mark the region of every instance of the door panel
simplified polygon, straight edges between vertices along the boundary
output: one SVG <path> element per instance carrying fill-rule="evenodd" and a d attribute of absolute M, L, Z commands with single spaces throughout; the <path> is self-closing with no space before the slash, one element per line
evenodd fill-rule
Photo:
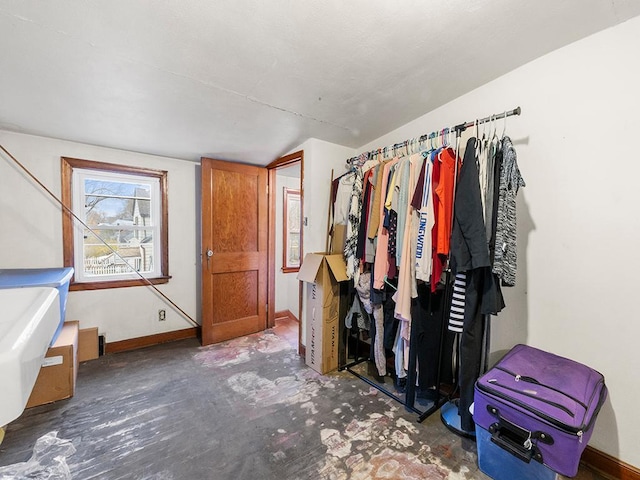
<path fill-rule="evenodd" d="M 261 192 L 258 191 L 258 176 L 254 174 L 249 174 L 233 171 L 226 171 L 218 169 L 212 179 L 212 189 L 218 201 L 212 202 L 212 210 L 215 234 L 212 239 L 213 250 L 217 253 L 248 252 L 258 252 L 259 238 L 258 209 L 250 207 L 257 204 Z"/>
<path fill-rule="evenodd" d="M 202 334 L 203 346 L 263 330 L 266 326 L 267 288 L 267 170 L 263 168 L 202 158 L 202 246 L 203 250 L 202 273 L 202 313 L 203 317 Z"/>

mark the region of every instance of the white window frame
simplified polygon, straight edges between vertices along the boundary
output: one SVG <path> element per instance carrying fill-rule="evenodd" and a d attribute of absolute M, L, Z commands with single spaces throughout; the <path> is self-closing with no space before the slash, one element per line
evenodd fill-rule
<path fill-rule="evenodd" d="M 74 218 L 74 251 L 76 282 L 87 282 L 138 279 L 141 275 L 147 278 L 153 278 L 161 276 L 161 261 L 155 261 L 155 256 L 162 251 L 161 230 L 160 183 L 157 178 L 136 175 L 78 168 L 73 170 L 72 183 L 74 212 L 83 222 L 87 223 L 86 212 L 84 205 L 86 196 L 85 181 L 90 180 L 137 184 L 150 184 L 150 206 L 152 226 L 127 226 L 100 227 L 101 230 L 145 230 L 152 231 L 152 242 L 154 255 L 153 270 L 146 272 L 139 272 L 140 275 L 134 271 L 130 273 L 91 275 L 85 274 L 84 263 L 84 226 Z"/>
<path fill-rule="evenodd" d="M 61 157 L 62 179 L 62 201 L 79 219 L 86 223 L 85 193 L 85 180 L 89 179 L 101 181 L 150 185 L 150 215 L 153 225 L 101 226 L 97 228 L 96 235 L 102 229 L 107 230 L 112 229 L 136 231 L 152 231 L 152 241 L 148 244 L 153 246 L 153 266 L 152 271 L 109 274 L 87 275 L 84 270 L 84 243 L 85 227 L 68 212 L 63 212 L 64 265 L 74 267 L 75 273 L 69 289 L 75 290 L 100 289 L 141 285 L 167 283 L 169 279 L 168 268 L 168 255 L 167 172 L 163 171 L 77 159 Z"/>

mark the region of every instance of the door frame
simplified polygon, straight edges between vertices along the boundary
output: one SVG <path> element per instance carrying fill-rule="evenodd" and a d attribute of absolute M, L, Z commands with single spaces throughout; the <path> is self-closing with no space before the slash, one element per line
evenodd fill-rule
<path fill-rule="evenodd" d="M 275 326 L 275 276 L 276 254 L 275 248 L 276 228 L 276 196 L 278 193 L 276 190 L 276 177 L 278 169 L 291 166 L 296 164 L 300 164 L 300 209 L 301 219 L 304 219 L 304 151 L 300 150 L 284 156 L 272 162 L 266 166 L 268 173 L 268 190 L 269 194 L 268 221 L 268 293 L 267 328 L 271 328 Z M 302 282 L 299 282 L 298 294 L 299 298 L 299 308 L 297 313 L 299 322 L 298 337 L 298 354 L 304 356 L 305 348 L 302 344 L 301 340 L 302 326 Z M 302 260 L 304 253 L 304 221 L 302 220 L 300 235 L 300 257 Z"/>

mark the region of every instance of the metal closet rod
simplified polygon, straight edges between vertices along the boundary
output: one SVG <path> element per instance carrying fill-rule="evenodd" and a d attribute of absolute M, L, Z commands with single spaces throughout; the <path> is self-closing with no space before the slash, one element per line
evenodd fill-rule
<path fill-rule="evenodd" d="M 470 127 L 491 121 L 498 120 L 502 118 L 506 119 L 507 117 L 521 114 L 521 107 L 514 108 L 514 109 L 492 115 L 472 121 L 464 122 L 453 127 L 447 127 L 437 132 L 434 132 L 427 134 L 382 148 L 378 148 L 365 153 L 364 155 L 368 158 L 390 151 L 394 151 L 400 148 L 406 147 L 408 145 L 423 142 L 430 139 L 436 138 L 440 135 L 455 131 L 458 134 Z M 363 156 L 363 154 L 347 159 L 347 164 L 352 164 L 357 160 Z"/>
<path fill-rule="evenodd" d="M 454 130 L 459 131 L 457 130 L 463 131 L 467 128 L 471 127 L 477 124 L 480 124 L 499 119 L 521 114 L 521 107 L 518 106 L 512 110 L 503 112 L 502 114 L 496 114 L 473 121 L 463 123 L 454 127 Z"/>

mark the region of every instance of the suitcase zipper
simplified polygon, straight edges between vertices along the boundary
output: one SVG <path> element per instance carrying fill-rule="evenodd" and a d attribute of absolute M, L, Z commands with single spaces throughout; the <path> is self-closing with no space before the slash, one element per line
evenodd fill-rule
<path fill-rule="evenodd" d="M 574 401 L 579 404 L 587 411 L 588 407 L 586 404 L 572 396 L 556 388 L 542 383 L 532 377 L 520 375 L 514 373 L 500 366 L 495 366 L 495 368 L 504 372 L 514 377 L 515 381 L 522 381 L 535 384 L 554 391 Z"/>
<path fill-rule="evenodd" d="M 496 379 L 489 379 L 487 382 L 497 386 L 504 389 L 535 399 L 548 404 L 557 408 L 563 411 L 569 415 L 573 418 L 575 418 L 574 413 L 566 407 L 556 402 L 541 398 L 535 395 L 527 393 L 505 385 L 498 383 Z"/>
<path fill-rule="evenodd" d="M 496 390 L 487 387 L 479 382 L 476 382 L 476 386 L 481 390 L 506 402 L 511 403 L 531 412 L 552 425 L 567 433 L 576 435 L 581 443 L 584 432 L 589 430 L 592 426 L 606 397 L 606 389 L 602 378 L 598 383 L 602 385 L 600 389 L 600 398 L 597 406 L 588 424 L 584 424 L 580 427 L 573 427 L 557 420 L 542 412 L 522 402 L 507 396 Z M 499 367 L 493 367 L 504 370 Z"/>

